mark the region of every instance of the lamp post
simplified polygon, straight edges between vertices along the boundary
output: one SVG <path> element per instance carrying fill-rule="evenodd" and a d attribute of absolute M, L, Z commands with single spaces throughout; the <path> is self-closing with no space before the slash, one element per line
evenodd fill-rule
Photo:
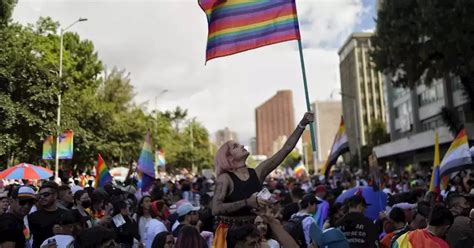
<path fill-rule="evenodd" d="M 359 168 L 362 168 L 361 148 L 361 144 L 360 140 L 358 120 L 357 103 L 357 101 L 355 97 L 351 95 L 340 92 L 340 96 L 341 95 L 348 98 L 353 102 L 352 107 L 353 105 L 354 118 L 355 130 L 356 142 L 358 158 L 358 162 Z"/>
<path fill-rule="evenodd" d="M 61 89 L 58 94 L 57 121 L 56 142 L 55 163 L 55 181 L 59 180 L 58 179 L 59 163 L 59 137 L 61 130 L 61 93 Z M 60 81 L 62 80 L 63 54 L 63 36 L 65 32 L 66 31 L 74 25 L 79 22 L 83 22 L 88 20 L 85 18 L 80 18 L 65 28 L 62 28 L 60 32 L 60 49 L 59 68 L 59 72 L 58 76 Z"/>

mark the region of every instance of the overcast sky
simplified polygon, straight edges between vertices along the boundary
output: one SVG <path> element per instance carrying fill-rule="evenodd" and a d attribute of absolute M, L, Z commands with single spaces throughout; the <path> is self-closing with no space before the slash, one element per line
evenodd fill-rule
<path fill-rule="evenodd" d="M 75 0 L 19 0 L 13 18 L 23 24 L 35 22 L 40 16 L 49 16 L 63 25 L 68 25 L 80 17 L 89 18 L 87 22 L 77 24 L 70 30 L 78 33 L 83 38 L 92 40 L 101 60 L 110 68 L 116 66 L 129 72 L 137 94 L 135 101 L 140 104 L 148 102 L 148 109 L 155 109 L 155 98 L 157 98 L 157 108 L 161 110 L 174 109 L 177 105 L 187 109 L 190 117 L 196 117 L 210 132 L 213 139 L 215 131 L 227 127 L 237 132 L 242 143 L 247 144 L 249 139 L 255 135 L 255 119 L 254 109 L 281 89 L 293 90 L 296 118 L 297 122 L 305 111 L 305 103 L 299 58 L 296 40 L 266 47 L 223 58 L 212 60 L 205 65 L 205 50 L 207 35 L 207 21 L 196 0 Z M 335 99 L 340 99 L 338 93 L 340 88 L 337 51 L 351 32 L 374 30 L 374 16 L 375 0 L 297 0 L 298 10 L 311 101 L 330 99 L 331 93 Z M 160 94 L 165 89 L 168 93 Z"/>

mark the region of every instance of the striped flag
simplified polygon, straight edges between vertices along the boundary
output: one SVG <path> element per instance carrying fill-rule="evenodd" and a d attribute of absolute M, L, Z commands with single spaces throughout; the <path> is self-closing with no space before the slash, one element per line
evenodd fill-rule
<path fill-rule="evenodd" d="M 71 130 L 66 130 L 64 133 L 59 136 L 59 159 L 72 159 L 73 155 L 73 131 Z"/>
<path fill-rule="evenodd" d="M 161 150 L 156 150 L 155 155 L 155 162 L 158 167 L 165 167 L 166 164 L 165 153 L 163 149 L 159 149 Z"/>
<path fill-rule="evenodd" d="M 469 146 L 468 141 L 468 137 L 464 128 L 458 134 L 451 144 L 450 148 L 445 155 L 441 163 L 440 168 L 440 176 L 445 176 L 457 171 L 468 169 L 472 167 L 472 160 Z"/>
<path fill-rule="evenodd" d="M 50 160 L 54 159 L 54 148 L 53 148 L 55 143 L 54 138 L 52 135 L 50 135 L 44 140 L 43 144 L 42 159 L 45 160 Z"/>
<path fill-rule="evenodd" d="M 432 175 L 430 183 L 429 191 L 432 192 L 440 193 L 440 169 L 439 171 L 440 160 L 439 141 L 438 133 L 436 130 L 435 135 L 435 139 L 434 154 L 434 158 Z"/>
<path fill-rule="evenodd" d="M 330 172 L 331 166 L 335 164 L 336 163 L 339 156 L 344 153 L 348 151 L 349 151 L 349 145 L 348 138 L 345 127 L 343 117 L 341 117 L 341 122 L 332 146 L 331 151 L 325 165 L 322 169 L 321 174 L 325 176 L 327 178 Z"/>
<path fill-rule="evenodd" d="M 301 177 L 305 172 L 306 174 L 306 169 L 303 163 L 300 161 L 296 167 L 295 167 L 293 171 L 295 176 L 297 177 Z"/>
<path fill-rule="evenodd" d="M 149 132 L 147 132 L 140 156 L 138 162 L 137 168 L 139 172 L 139 186 L 143 192 L 147 192 L 150 188 L 154 181 L 155 177 L 155 172 L 153 159 L 154 155 L 153 156 L 151 141 Z"/>
<path fill-rule="evenodd" d="M 98 157 L 98 161 L 96 166 L 96 170 L 95 187 L 103 187 L 108 183 L 112 181 L 112 176 L 111 176 L 107 167 L 99 152 Z"/>
<path fill-rule="evenodd" d="M 296 7 L 295 0 L 262 0 L 258 1 L 252 0 L 199 0 L 199 4 L 207 16 L 208 24 L 208 37 L 206 55 L 206 61 L 216 58 L 225 56 L 281 42 L 300 39 L 300 35 Z"/>

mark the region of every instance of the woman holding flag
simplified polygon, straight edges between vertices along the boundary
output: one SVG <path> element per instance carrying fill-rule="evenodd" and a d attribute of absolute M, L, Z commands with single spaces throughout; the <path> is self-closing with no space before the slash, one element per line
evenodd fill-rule
<path fill-rule="evenodd" d="M 233 141 L 230 141 L 221 146 L 216 155 L 215 162 L 217 180 L 213 200 L 212 209 L 213 215 L 219 216 L 220 224 L 216 231 L 213 247 L 227 247 L 226 237 L 228 232 L 233 225 L 239 225 L 253 223 L 256 216 L 251 210 L 266 205 L 268 198 L 257 194 L 262 188 L 263 181 L 286 157 L 294 148 L 304 131 L 306 126 L 314 120 L 314 113 L 307 112 L 281 149 L 271 157 L 260 164 L 254 169 L 248 168 L 246 162 L 249 152 L 241 145 Z"/>

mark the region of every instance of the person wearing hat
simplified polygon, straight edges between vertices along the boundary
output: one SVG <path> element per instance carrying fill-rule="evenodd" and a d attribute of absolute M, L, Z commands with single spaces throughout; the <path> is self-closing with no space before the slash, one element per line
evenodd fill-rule
<path fill-rule="evenodd" d="M 180 231 L 184 226 L 189 225 L 197 227 L 197 225 L 199 221 L 199 216 L 198 211 L 201 209 L 198 207 L 194 207 L 191 203 L 187 202 L 178 207 L 176 211 L 178 215 L 178 220 L 179 224 L 172 232 L 175 237 L 178 237 Z"/>
<path fill-rule="evenodd" d="M 26 240 L 25 233 L 27 233 L 25 225 L 23 220 L 25 216 L 29 213 L 32 207 L 36 202 L 36 198 L 35 193 L 33 189 L 27 186 L 22 186 L 17 188 L 12 192 L 11 199 L 11 203 L 9 211 L 0 217 L 0 247 L 12 247 L 21 248 L 25 247 Z"/>
<path fill-rule="evenodd" d="M 419 247 L 427 247 L 448 248 L 450 247 L 447 242 L 443 238 L 455 220 L 451 212 L 446 207 L 437 205 L 433 207 L 431 212 L 431 216 L 429 220 L 428 225 L 425 229 L 417 229 L 406 233 L 399 237 L 392 245 L 392 247 L 400 248 Z"/>
<path fill-rule="evenodd" d="M 454 217 L 454 222 L 452 226 L 447 233 L 446 238 L 451 247 L 455 247 L 457 243 L 461 240 L 466 239 L 474 240 L 474 229 L 470 225 L 470 220 L 469 216 L 471 208 L 470 205 L 465 196 L 455 193 L 448 196 L 448 205 L 450 210 Z"/>
<path fill-rule="evenodd" d="M 321 203 L 315 196 L 314 194 L 305 194 L 300 202 L 300 211 L 292 216 L 287 224 L 285 224 L 285 229 L 293 236 L 300 247 L 306 247 L 311 244 L 310 229 L 312 224 L 316 223 L 313 217 L 317 209 L 317 205 Z M 299 233 L 301 229 L 293 227 L 293 224 L 302 225 L 303 233 Z"/>
<path fill-rule="evenodd" d="M 377 229 L 373 221 L 368 218 L 364 215 L 365 210 L 369 205 L 361 194 L 357 194 L 345 200 L 349 209 L 348 213 L 340 220 L 336 222 L 335 226 L 339 228 L 344 234 L 349 242 L 351 248 L 373 248 L 377 247 L 378 238 L 378 234 Z"/>
<path fill-rule="evenodd" d="M 77 212 L 71 211 L 67 211 L 62 214 L 59 219 L 57 224 L 61 227 L 60 232 L 53 236 L 47 239 L 41 244 L 41 248 L 46 247 L 66 248 L 71 247 L 71 245 L 79 234 L 82 229 L 81 222 L 81 215 Z M 56 246 L 52 246 L 53 243 Z"/>

